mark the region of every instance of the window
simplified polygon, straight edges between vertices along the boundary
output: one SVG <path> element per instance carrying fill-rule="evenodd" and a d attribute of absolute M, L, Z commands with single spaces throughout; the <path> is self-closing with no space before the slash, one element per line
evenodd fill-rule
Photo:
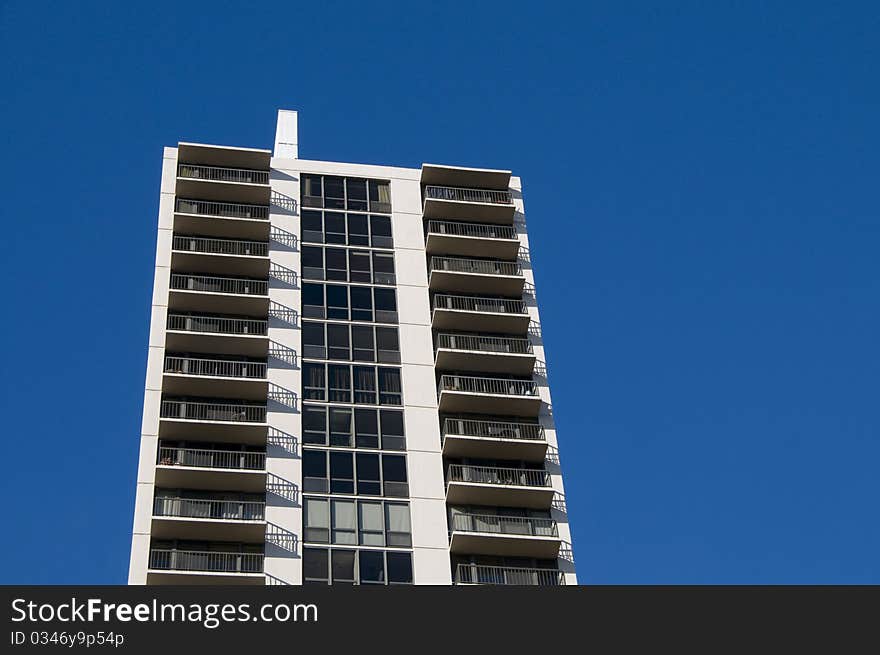
<path fill-rule="evenodd" d="M 332 564 L 332 579 L 334 584 L 354 584 L 356 580 L 355 573 L 355 560 L 356 552 L 352 550 L 333 549 L 331 558 Z"/>
<path fill-rule="evenodd" d="M 379 403 L 383 405 L 402 405 L 400 373 L 400 369 L 384 368 L 378 368 L 380 398 Z"/>
<path fill-rule="evenodd" d="M 348 234 L 348 244 L 354 246 L 365 246 L 370 245 L 370 241 L 367 216 L 358 214 L 347 214 Z"/>
<path fill-rule="evenodd" d="M 377 327 L 375 333 L 376 338 L 377 358 L 378 362 L 393 363 L 400 363 L 400 358 L 398 332 L 397 328 L 391 328 Z"/>
<path fill-rule="evenodd" d="M 362 551 L 359 551 L 359 576 L 361 584 L 385 584 L 384 555 L 382 551 Z"/>
<path fill-rule="evenodd" d="M 339 177 L 324 176 L 324 207 L 331 209 L 345 209 L 345 198 L 344 179 Z"/>
<path fill-rule="evenodd" d="M 371 245 L 375 247 L 389 248 L 393 247 L 391 222 L 390 217 L 384 216 L 376 216 L 374 215 L 370 217 Z"/>
<path fill-rule="evenodd" d="M 327 441 L 326 434 L 326 420 L 327 422 L 326 408 L 320 406 L 308 405 L 304 405 L 303 414 L 303 442 L 307 444 L 326 445 Z"/>
<path fill-rule="evenodd" d="M 381 502 L 359 502 L 360 545 L 371 546 L 385 546 L 385 539 L 383 533 L 383 511 Z"/>
<path fill-rule="evenodd" d="M 303 548 L 303 575 L 305 583 L 329 584 L 329 579 L 328 550 L 317 548 Z"/>
<path fill-rule="evenodd" d="M 314 246 L 302 246 L 302 263 L 303 279 L 324 280 L 324 255 L 322 247 Z"/>
<path fill-rule="evenodd" d="M 370 255 L 369 251 L 365 251 L 349 250 L 349 271 L 350 281 L 355 282 L 366 282 L 368 283 L 372 281 L 370 265 Z"/>
<path fill-rule="evenodd" d="M 362 453 L 356 453 L 358 494 L 363 495 L 382 495 L 381 490 L 380 459 L 378 454 Z"/>
<path fill-rule="evenodd" d="M 373 312 L 372 291 L 370 287 L 350 286 L 351 300 L 351 321 L 373 321 Z"/>
<path fill-rule="evenodd" d="M 389 552 L 386 553 L 387 563 L 387 577 L 389 584 L 412 584 L 413 580 L 411 554 L 404 552 Z"/>
<path fill-rule="evenodd" d="M 347 270 L 347 263 L 346 250 L 339 248 L 326 248 L 325 252 L 326 280 L 335 280 L 346 281 L 348 273 Z"/>
<path fill-rule="evenodd" d="M 330 408 L 330 445 L 334 446 L 351 447 L 353 442 L 352 435 L 352 410 L 348 408 L 335 408 Z"/>
<path fill-rule="evenodd" d="M 355 411 L 355 435 L 357 448 L 368 448 L 379 449 L 378 423 L 376 410 L 357 408 Z"/>
<path fill-rule="evenodd" d="M 305 540 L 310 542 L 325 543 L 329 543 L 329 501 L 326 499 L 310 498 L 306 498 L 304 504 L 304 526 Z"/>
<path fill-rule="evenodd" d="M 305 242 L 322 243 L 324 239 L 323 229 L 322 212 L 311 210 L 302 210 L 302 240 Z"/>
<path fill-rule="evenodd" d="M 351 329 L 353 353 L 353 360 L 358 361 L 375 361 L 374 344 L 374 332 L 372 326 L 367 326 L 353 325 Z"/>
<path fill-rule="evenodd" d="M 404 455 L 392 455 L 382 454 L 382 470 L 384 482 L 384 495 L 394 497 L 406 497 L 408 494 L 408 489 L 406 469 L 406 461 Z"/>
<path fill-rule="evenodd" d="M 345 214 L 334 212 L 324 212 L 324 240 L 326 243 L 339 244 L 346 244 L 346 225 Z"/>
<path fill-rule="evenodd" d="M 331 508 L 332 534 L 332 542 L 335 544 L 346 544 L 357 545 L 356 505 L 354 500 L 349 501 L 333 500 Z"/>
<path fill-rule="evenodd" d="M 325 324 L 317 322 L 303 321 L 302 328 L 303 352 L 303 356 L 308 358 L 311 357 L 321 359 L 327 358 L 327 350 L 325 347 Z"/>
<path fill-rule="evenodd" d="M 306 399 L 313 400 L 325 400 L 325 365 L 306 362 L 303 365 L 303 377 L 304 395 Z"/>
<path fill-rule="evenodd" d="M 347 202 L 347 208 L 351 210 L 362 211 L 367 211 L 367 185 L 366 180 L 357 178 L 346 178 Z"/>
<path fill-rule="evenodd" d="M 398 319 L 397 314 L 396 296 L 393 289 L 385 289 L 375 288 L 374 294 L 375 318 L 376 322 L 391 323 L 396 323 Z"/>
<path fill-rule="evenodd" d="M 403 412 L 394 410 L 384 410 L 380 410 L 382 443 L 382 448 L 388 450 L 405 450 L 406 446 L 405 444 Z"/>
<path fill-rule="evenodd" d="M 322 199 L 321 176 L 317 175 L 302 175 L 302 186 L 303 206 L 308 207 L 322 207 L 323 204 Z"/>
<path fill-rule="evenodd" d="M 329 491 L 327 468 L 327 455 L 324 451 L 314 450 L 304 450 L 303 455 L 303 473 L 304 491 L 320 492 L 325 493 Z"/>
<path fill-rule="evenodd" d="M 385 517 L 386 539 L 388 546 L 411 546 L 411 535 L 410 514 L 409 505 L 402 503 L 385 503 Z"/>
<path fill-rule="evenodd" d="M 391 213 L 390 186 L 389 182 L 373 180 L 369 180 L 369 207 L 371 211 L 385 213 Z"/>
<path fill-rule="evenodd" d="M 327 333 L 328 359 L 335 359 L 350 360 L 351 356 L 349 334 L 349 325 L 327 324 Z"/>
<path fill-rule="evenodd" d="M 338 285 L 327 285 L 326 289 L 327 303 L 327 318 L 348 320 L 348 291 L 347 287 Z"/>
<path fill-rule="evenodd" d="M 373 282 L 376 284 L 395 284 L 395 272 L 393 255 L 389 253 L 375 252 L 372 253 L 373 273 Z"/>
<path fill-rule="evenodd" d="M 354 400 L 356 404 L 376 404 L 376 371 L 373 367 L 354 366 L 354 390 L 355 388 Z"/>
<path fill-rule="evenodd" d="M 330 493 L 354 494 L 354 478 L 353 463 L 351 453 L 347 452 L 329 452 L 330 460 Z"/>
<path fill-rule="evenodd" d="M 349 365 L 328 365 L 329 399 L 332 402 L 336 402 L 351 403 L 351 373 Z"/>
<path fill-rule="evenodd" d="M 304 283 L 302 293 L 303 316 L 307 318 L 325 318 L 324 284 Z"/>

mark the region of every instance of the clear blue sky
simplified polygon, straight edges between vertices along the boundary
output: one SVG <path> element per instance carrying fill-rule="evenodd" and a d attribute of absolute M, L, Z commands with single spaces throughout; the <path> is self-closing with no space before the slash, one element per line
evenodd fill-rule
<path fill-rule="evenodd" d="M 878 503 L 880 446 L 880 265 L 880 127 L 880 10 L 876 3 L 769 2 L 597 3 L 375 3 L 297 2 L 52 3 L 0 0 L 0 93 L 3 247 L 2 394 L 4 537 L 0 542 L 0 583 L 123 583 L 126 577 L 143 388 L 162 147 L 186 140 L 271 148 L 277 107 L 299 109 L 302 157 L 408 166 L 426 161 L 513 169 L 522 175 L 579 573 L 588 583 L 880 583 Z"/>

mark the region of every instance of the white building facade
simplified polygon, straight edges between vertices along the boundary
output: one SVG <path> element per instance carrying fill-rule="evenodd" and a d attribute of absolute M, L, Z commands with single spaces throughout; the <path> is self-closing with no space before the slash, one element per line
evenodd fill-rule
<path fill-rule="evenodd" d="M 462 584 L 556 585 L 577 583 L 519 178 L 506 171 L 425 164 L 417 169 L 299 159 L 297 113 L 283 110 L 278 115 L 274 151 L 187 143 L 164 149 L 149 349 L 129 579 L 129 584 Z"/>

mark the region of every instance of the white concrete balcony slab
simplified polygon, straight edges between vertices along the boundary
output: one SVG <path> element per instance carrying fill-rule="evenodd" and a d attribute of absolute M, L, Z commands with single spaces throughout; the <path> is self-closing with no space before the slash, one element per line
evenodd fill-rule
<path fill-rule="evenodd" d="M 435 367 L 439 370 L 465 370 L 488 373 L 504 373 L 514 375 L 531 375 L 536 360 L 531 342 L 525 338 L 472 334 L 442 332 L 436 335 L 435 352 Z"/>
<path fill-rule="evenodd" d="M 530 320 L 525 303 L 520 299 L 469 296 L 437 293 L 433 297 L 432 328 L 436 330 L 452 330 L 475 331 L 521 335 L 527 334 Z"/>
<path fill-rule="evenodd" d="M 561 543 L 556 522 L 552 519 L 506 516 L 470 513 L 453 513 L 450 522 L 450 553 L 459 554 L 528 557 L 543 559 L 552 559 L 557 557 Z"/>
<path fill-rule="evenodd" d="M 447 467 L 446 484 L 446 500 L 448 505 L 464 505 L 518 507 L 534 509 L 549 509 L 555 493 L 551 486 L 550 475 L 546 470 L 452 464 Z"/>
<path fill-rule="evenodd" d="M 479 294 L 518 297 L 522 295 L 525 279 L 518 262 L 486 259 L 432 256 L 429 260 L 429 287 L 432 292 L 448 292 L 464 294 Z"/>
<path fill-rule="evenodd" d="M 536 423 L 447 417 L 442 423 L 442 452 L 445 457 L 462 457 L 508 459 L 539 462 L 545 459 L 548 445 L 543 427 Z"/>
<path fill-rule="evenodd" d="M 436 220 L 430 220 L 427 225 L 426 238 L 426 252 L 432 255 L 447 255 L 469 257 L 489 257 L 498 259 L 515 260 L 518 254 L 520 244 L 515 230 L 512 226 Z"/>
<path fill-rule="evenodd" d="M 441 376 L 438 386 L 439 411 L 444 414 L 481 414 L 537 417 L 541 404 L 536 383 L 532 380 L 483 377 L 450 374 Z"/>

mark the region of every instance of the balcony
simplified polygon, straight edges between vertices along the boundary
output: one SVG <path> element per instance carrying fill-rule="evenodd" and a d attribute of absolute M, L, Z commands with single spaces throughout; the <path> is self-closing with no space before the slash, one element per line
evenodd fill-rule
<path fill-rule="evenodd" d="M 167 351 L 188 352 L 205 352 L 219 354 L 232 354 L 253 357 L 267 357 L 268 345 L 268 320 L 245 317 L 206 315 L 168 312 L 166 326 L 166 347 Z"/>
<path fill-rule="evenodd" d="M 266 362 L 244 360 L 246 359 L 202 358 L 185 355 L 166 354 L 164 362 L 162 390 L 166 393 L 177 395 L 202 396 L 219 396 L 240 398 L 246 400 L 266 400 L 268 388 L 266 376 L 267 366 Z"/>
<path fill-rule="evenodd" d="M 423 214 L 426 219 L 453 219 L 510 225 L 514 220 L 515 208 L 510 190 L 496 190 L 445 186 L 425 185 L 423 195 Z"/>
<path fill-rule="evenodd" d="M 185 197 L 197 197 L 207 200 L 260 204 L 268 204 L 270 196 L 269 171 L 188 163 L 178 163 L 176 190 L 177 195 Z"/>
<path fill-rule="evenodd" d="M 160 422 L 159 437 L 165 439 L 209 439 L 219 441 L 230 441 L 261 444 L 265 443 L 268 427 L 266 421 L 267 406 L 265 402 L 257 403 L 243 401 L 202 398 L 163 398 L 160 407 Z"/>
<path fill-rule="evenodd" d="M 157 455 L 156 478 L 155 485 L 167 488 L 193 488 L 209 490 L 225 490 L 247 492 L 265 492 L 266 487 L 265 452 L 222 449 L 167 446 L 160 445 Z"/>
<path fill-rule="evenodd" d="M 426 242 L 426 250 L 428 254 L 454 255 L 468 257 L 491 257 L 500 259 L 515 260 L 519 250 L 519 242 L 516 231 L 512 226 L 434 220 L 430 220 L 427 225 Z"/>
<path fill-rule="evenodd" d="M 452 464 L 447 468 L 446 485 L 446 502 L 451 505 L 471 505 L 520 507 L 532 509 L 549 509 L 555 492 L 552 488 L 550 474 L 542 469 L 530 469 Z"/>
<path fill-rule="evenodd" d="M 230 239 L 224 239 L 174 234 L 172 241 L 172 257 L 171 264 L 172 270 L 196 270 L 205 272 L 246 276 L 267 279 L 269 271 L 269 244 L 265 241 Z"/>
<path fill-rule="evenodd" d="M 454 585 L 500 585 L 523 586 L 560 586 L 565 584 L 563 572 L 555 569 L 530 568 L 478 565 L 473 564 L 458 564 L 455 571 Z"/>
<path fill-rule="evenodd" d="M 262 315 L 268 313 L 269 302 L 268 293 L 268 280 L 222 276 L 216 276 L 186 273 L 172 273 L 170 277 L 169 302 L 169 310 L 175 310 L 201 312 L 215 312 Z"/>
<path fill-rule="evenodd" d="M 439 412 L 446 414 L 486 414 L 536 417 L 540 413 L 541 401 L 536 383 L 532 380 L 482 377 L 449 374 L 441 376 L 438 386 Z"/>
<path fill-rule="evenodd" d="M 527 461 L 544 461 L 547 450 L 547 443 L 543 426 L 534 423 L 498 421 L 448 417 L 444 419 L 442 429 L 443 444 L 442 449 L 444 457 L 462 457 L 512 459 Z"/>
<path fill-rule="evenodd" d="M 269 212 L 268 204 L 233 203 L 191 199 L 177 198 L 175 206 L 174 228 L 175 232 L 203 236 L 264 241 L 268 239 L 270 231 Z"/>
<path fill-rule="evenodd" d="M 450 523 L 450 551 L 455 554 L 531 557 L 542 559 L 556 559 L 561 544 L 556 521 L 548 518 L 521 517 L 470 513 L 452 513 Z"/>
<path fill-rule="evenodd" d="M 507 373 L 515 375 L 530 375 L 534 369 L 535 359 L 532 345 L 529 339 L 514 337 L 502 337 L 476 334 L 440 333 L 436 335 L 435 358 L 435 368 L 442 370 L 469 370 L 490 373 Z"/>
<path fill-rule="evenodd" d="M 151 585 L 247 584 L 260 585 L 264 584 L 264 555 L 260 553 L 253 553 L 164 549 L 152 548 L 150 552 L 147 583 Z"/>
<path fill-rule="evenodd" d="M 429 261 L 429 287 L 431 291 L 445 291 L 518 297 L 522 295 L 525 279 L 518 262 L 484 259 L 462 258 L 432 256 Z"/>
<path fill-rule="evenodd" d="M 181 539 L 218 540 L 254 542 L 262 542 L 266 536 L 265 501 L 230 500 L 219 498 L 215 499 L 174 496 L 155 496 L 153 506 L 153 523 L 151 533 L 152 537 L 160 539 L 173 538 Z"/>
<path fill-rule="evenodd" d="M 525 303 L 518 299 L 512 299 L 440 294 L 434 294 L 433 300 L 432 327 L 437 330 L 474 330 L 478 331 L 521 335 L 527 333 L 530 320 Z"/>

